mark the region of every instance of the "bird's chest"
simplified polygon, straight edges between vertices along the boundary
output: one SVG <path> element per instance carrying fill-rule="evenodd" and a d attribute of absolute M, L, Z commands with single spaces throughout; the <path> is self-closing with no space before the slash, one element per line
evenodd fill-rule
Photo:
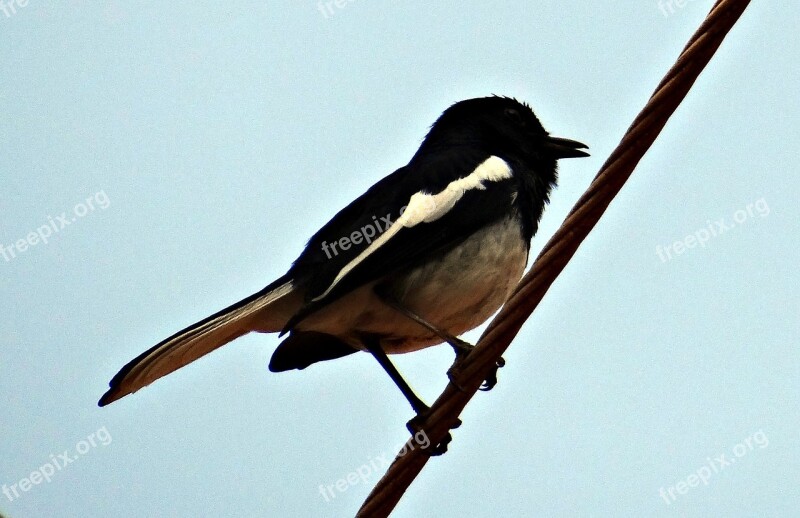
<path fill-rule="evenodd" d="M 522 236 L 519 221 L 513 216 L 479 230 L 453 249 L 389 281 L 383 285 L 401 304 L 434 326 L 453 335 L 459 335 L 481 324 L 503 305 L 523 274 L 528 254 L 528 245 Z M 409 352 L 442 342 L 441 338 L 381 300 L 376 294 L 373 282 L 346 295 L 336 303 L 325 307 L 300 323 L 298 329 L 322 332 L 336 336 L 355 348 L 363 349 L 362 336 L 367 334 L 381 337 L 381 345 L 387 353 Z"/>
<path fill-rule="evenodd" d="M 440 257 L 417 268 L 395 281 L 393 288 L 397 297 L 404 305 L 429 322 L 452 334 L 457 335 L 478 326 L 502 306 L 521 277 L 527 262 L 528 246 L 522 237 L 519 222 L 514 218 L 507 218 L 478 231 L 458 246 Z M 420 334 L 425 334 L 425 330 L 419 327 Z"/>

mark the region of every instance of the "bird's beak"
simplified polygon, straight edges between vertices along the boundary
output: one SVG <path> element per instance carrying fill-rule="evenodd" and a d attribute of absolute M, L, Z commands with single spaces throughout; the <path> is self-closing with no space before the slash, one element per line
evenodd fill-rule
<path fill-rule="evenodd" d="M 562 138 L 547 136 L 541 144 L 541 149 L 557 159 L 565 158 L 584 157 L 591 156 L 586 152 L 581 150 L 589 147 L 578 141 Z"/>

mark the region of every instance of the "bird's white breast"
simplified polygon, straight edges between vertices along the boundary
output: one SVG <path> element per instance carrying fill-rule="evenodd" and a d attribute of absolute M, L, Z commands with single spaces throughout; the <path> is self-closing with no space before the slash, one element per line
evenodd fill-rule
<path fill-rule="evenodd" d="M 437 260 L 429 262 L 412 271 L 398 282 L 399 299 L 406 306 L 428 322 L 453 335 L 458 335 L 476 327 L 485 321 L 503 305 L 523 274 L 527 262 L 528 248 L 522 237 L 519 222 L 514 218 L 507 218 L 475 233 L 462 244 Z M 410 334 L 415 338 L 396 344 L 396 350 L 392 350 L 392 339 L 385 340 L 387 352 L 404 352 L 418 349 L 440 341 L 417 324 L 413 324 L 420 328 Z"/>
<path fill-rule="evenodd" d="M 456 336 L 476 327 L 485 321 L 502 306 L 521 277 L 527 261 L 528 247 L 521 234 L 520 225 L 515 216 L 504 219 L 475 233 L 463 243 L 439 258 L 428 262 L 396 279 L 389 288 L 402 304 L 430 323 L 451 334 Z M 298 325 L 298 329 L 325 332 L 339 337 L 356 348 L 362 348 L 361 337 L 365 334 L 382 336 L 381 343 L 387 353 L 409 352 L 443 342 L 437 336 L 380 300 L 374 292 L 374 282 L 349 293 L 336 302 L 311 315 Z"/>

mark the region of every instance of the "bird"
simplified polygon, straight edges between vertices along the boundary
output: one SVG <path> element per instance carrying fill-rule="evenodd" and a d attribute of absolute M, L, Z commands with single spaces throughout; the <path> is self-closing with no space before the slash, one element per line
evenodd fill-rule
<path fill-rule="evenodd" d="M 313 364 L 364 351 L 372 354 L 398 386 L 418 416 L 427 411 L 427 406 L 411 389 L 387 357 L 445 343 L 452 345 L 458 362 L 474 347 L 458 336 L 482 324 L 504 304 L 523 275 L 534 235 L 557 178 L 557 160 L 589 156 L 585 143 L 549 135 L 529 105 L 510 97 L 494 95 L 458 101 L 447 108 L 430 128 L 409 163 L 380 180 L 340 211 L 314 234 L 286 273 L 259 291 L 170 336 L 130 361 L 113 377 L 98 404 L 103 407 L 134 392 L 250 332 L 277 333 L 284 338 L 273 353 L 268 366 L 273 373 L 306 368 Z M 496 369 L 504 364 L 500 360 L 482 388 L 487 389 L 496 384 Z"/>

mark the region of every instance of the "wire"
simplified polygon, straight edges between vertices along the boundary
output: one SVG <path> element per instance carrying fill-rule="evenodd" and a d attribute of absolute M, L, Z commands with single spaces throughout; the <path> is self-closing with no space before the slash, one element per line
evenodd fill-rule
<path fill-rule="evenodd" d="M 459 415 L 541 300 L 625 183 L 729 32 L 749 4 L 749 0 L 718 0 L 655 91 L 561 226 L 550 240 L 495 319 L 491 322 L 474 349 L 461 364 L 457 372 L 451 371 L 451 381 L 433 405 L 421 425 L 433 445 L 439 443 L 451 429 L 460 425 Z M 430 457 L 423 449 L 402 449 L 403 455 L 397 457 L 362 505 L 357 516 L 371 518 L 388 516 Z"/>

